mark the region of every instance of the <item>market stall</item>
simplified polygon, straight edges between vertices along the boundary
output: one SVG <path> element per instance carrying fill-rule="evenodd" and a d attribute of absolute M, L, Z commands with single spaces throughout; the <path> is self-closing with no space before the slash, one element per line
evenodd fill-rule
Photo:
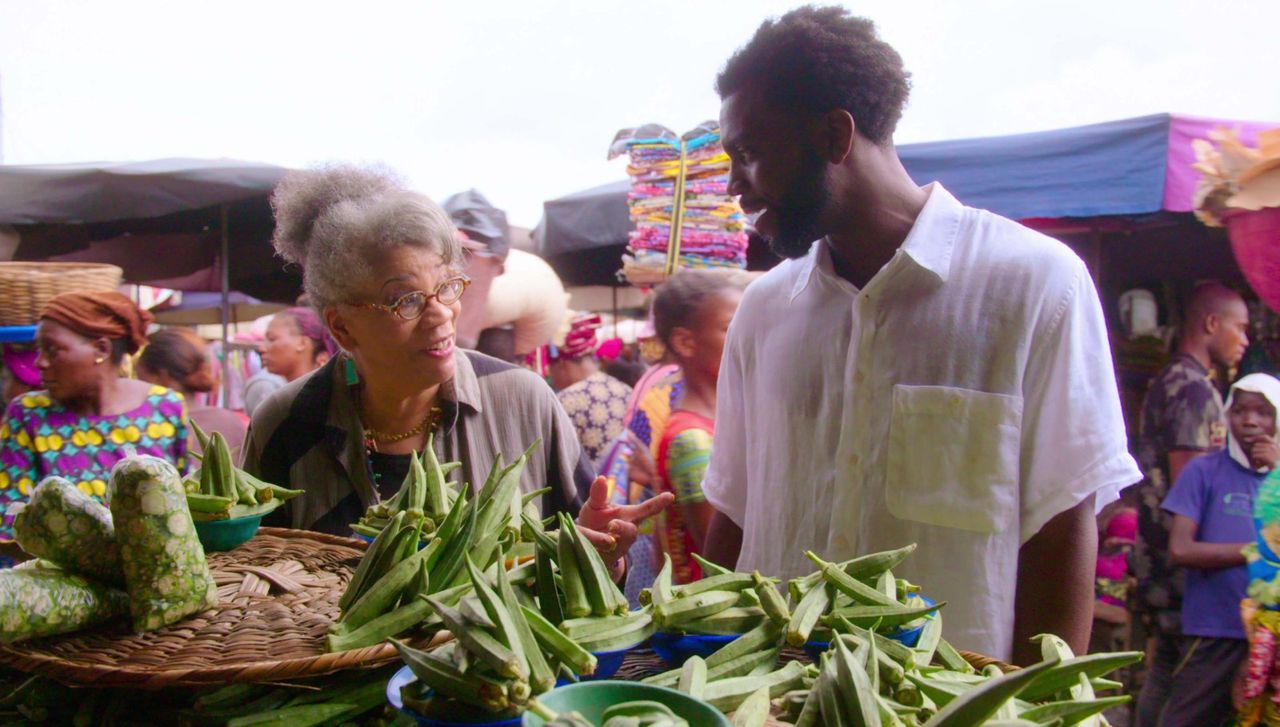
<path fill-rule="evenodd" d="M 218 292 L 222 297 L 220 321 L 225 325 L 232 321 L 229 294 L 233 289 L 264 300 L 291 303 L 300 291 L 300 277 L 280 264 L 269 244 L 274 224 L 268 199 L 272 189 L 287 170 L 276 166 L 232 160 L 163 159 L 143 162 L 48 165 L 0 165 L 0 225 L 18 239 L 10 259 L 23 262 L 110 263 L 123 270 L 123 282 L 190 291 Z"/>
<path fill-rule="evenodd" d="M 640 724 L 711 724 L 766 724 L 843 724 L 844 715 L 861 714 L 865 724 L 977 725 L 1002 714 L 1050 725 L 1065 714 L 1084 719 L 1127 699 L 1096 696 L 1119 687 L 1105 675 L 1140 658 L 1138 652 L 1077 656 L 1057 637 L 1042 638 L 1043 662 L 1019 671 L 982 655 L 961 653 L 945 638 L 945 603 L 928 598 L 927 587 L 895 578 L 892 570 L 912 556 L 914 545 L 831 564 L 810 553 L 815 572 L 783 584 L 755 573 L 736 573 L 707 563 L 703 580 L 675 586 L 669 562 L 633 611 L 595 548 L 565 514 L 545 524 L 519 485 L 527 457 L 496 463 L 476 494 L 447 478 L 457 464 L 439 462 L 430 448 L 414 462 L 399 491 L 352 523 L 353 539 L 257 526 L 263 515 L 303 493 L 256 480 L 234 466 L 217 434 L 206 437 L 204 463 L 185 479 L 161 459 L 128 458 L 111 473 L 109 509 L 53 477 L 41 483 L 14 525 L 21 546 L 39 559 L 0 573 L 0 666 L 29 676 L 10 675 L 0 692 L 0 714 L 35 722 L 232 724 L 386 723 L 386 698 L 405 724 L 609 724 L 601 713 L 623 702 L 613 716 L 649 714 Z M 591 721 L 571 721 L 570 711 L 585 713 Z M 76 686 L 83 699 L 65 699 Z"/>

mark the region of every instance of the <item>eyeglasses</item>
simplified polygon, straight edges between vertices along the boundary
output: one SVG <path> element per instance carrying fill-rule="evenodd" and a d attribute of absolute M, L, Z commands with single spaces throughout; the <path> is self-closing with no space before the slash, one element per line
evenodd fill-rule
<path fill-rule="evenodd" d="M 380 310 L 393 313 L 403 320 L 414 320 L 422 316 L 433 297 L 443 305 L 448 306 L 457 302 L 471 282 L 470 278 L 464 275 L 459 275 L 443 281 L 431 295 L 423 291 L 408 292 L 389 305 L 374 303 L 351 303 L 356 307 Z"/>

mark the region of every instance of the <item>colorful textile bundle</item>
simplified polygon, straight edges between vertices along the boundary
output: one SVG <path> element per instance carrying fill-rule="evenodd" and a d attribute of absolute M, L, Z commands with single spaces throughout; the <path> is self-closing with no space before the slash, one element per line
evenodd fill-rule
<path fill-rule="evenodd" d="M 628 198 L 629 210 L 635 229 L 629 237 L 628 252 L 623 258 L 623 274 L 632 285 L 653 285 L 681 268 L 745 268 L 748 242 L 747 220 L 735 198 L 728 193 L 729 158 L 721 146 L 719 126 L 708 121 L 681 137 L 662 126 L 652 124 L 619 132 L 610 148 L 610 159 L 625 153 L 629 156 L 628 172 L 633 182 Z"/>
<path fill-rule="evenodd" d="M 1274 471 L 1263 481 L 1254 503 L 1253 514 L 1257 535 L 1256 542 L 1244 549 L 1248 564 L 1250 580 L 1247 598 L 1241 603 L 1241 613 L 1250 645 L 1247 667 L 1240 686 L 1243 706 L 1236 722 L 1244 727 L 1256 725 L 1280 726 L 1280 656 L 1277 652 L 1280 630 L 1280 547 L 1280 472 Z"/>

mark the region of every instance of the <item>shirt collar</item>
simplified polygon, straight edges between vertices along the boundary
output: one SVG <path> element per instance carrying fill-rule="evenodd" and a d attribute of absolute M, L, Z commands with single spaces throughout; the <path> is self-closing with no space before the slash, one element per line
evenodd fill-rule
<path fill-rule="evenodd" d="M 960 228 L 964 207 L 939 182 L 933 182 L 925 188 L 929 196 L 901 247 L 902 251 L 919 266 L 930 273 L 941 283 L 948 279 L 955 242 Z M 816 272 L 822 271 L 835 276 L 825 238 L 813 243 L 807 255 L 797 261 L 798 268 L 789 299 L 794 300 L 809 284 Z"/>
<path fill-rule="evenodd" d="M 960 229 L 964 208 L 939 182 L 933 182 L 925 188 L 929 196 L 900 249 L 918 265 L 933 274 L 940 282 L 946 282 L 949 276 L 954 245 Z"/>
<path fill-rule="evenodd" d="M 467 353 L 461 350 L 456 350 L 454 355 L 455 371 L 452 383 L 443 390 L 442 398 L 468 407 L 478 414 L 482 411 L 480 388 L 477 376 Z"/>
<path fill-rule="evenodd" d="M 827 257 L 827 267 L 830 268 L 829 252 L 826 251 L 825 239 L 814 242 L 806 255 L 795 262 L 798 267 L 789 300 L 793 301 L 808 285 L 819 266 L 820 258 Z"/>

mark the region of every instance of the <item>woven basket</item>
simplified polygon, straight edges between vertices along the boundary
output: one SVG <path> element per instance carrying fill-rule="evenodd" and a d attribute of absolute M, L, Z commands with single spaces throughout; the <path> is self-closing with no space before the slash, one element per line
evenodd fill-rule
<path fill-rule="evenodd" d="M 394 647 L 387 643 L 346 652 L 326 653 L 326 632 L 340 613 L 337 604 L 366 546 L 362 541 L 305 531 L 263 527 L 253 539 L 232 551 L 207 554 L 221 597 L 218 607 L 157 631 L 135 636 L 123 624 L 74 634 L 0 646 L 0 664 L 22 671 L 41 674 L 75 686 L 156 688 L 254 682 L 275 682 L 385 664 L 399 658 Z"/>
<path fill-rule="evenodd" d="M 44 307 L 55 295 L 70 292 L 116 291 L 122 282 L 123 272 L 120 267 L 108 264 L 88 263 L 20 262 L 0 262 L 0 326 L 32 325 L 37 322 Z"/>

